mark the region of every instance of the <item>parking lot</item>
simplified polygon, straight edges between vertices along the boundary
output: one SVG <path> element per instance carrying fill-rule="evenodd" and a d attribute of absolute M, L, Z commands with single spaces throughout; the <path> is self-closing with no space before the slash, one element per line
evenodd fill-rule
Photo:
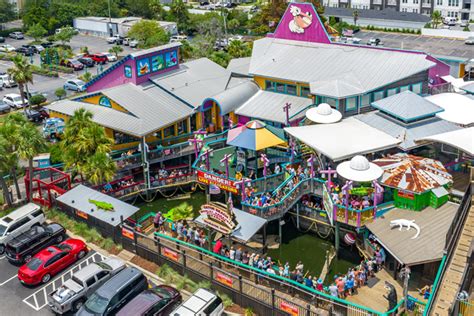
<path fill-rule="evenodd" d="M 41 285 L 34 287 L 28 287 L 21 284 L 17 277 L 17 271 L 19 267 L 9 263 L 5 256 L 0 256 L 0 294 L 2 305 L 1 309 L 3 315 L 27 316 L 32 315 L 54 315 L 47 305 L 47 294 L 53 291 L 72 276 L 72 274 L 93 262 L 104 260 L 105 257 L 91 250 L 88 255 L 76 263 L 59 274 L 46 284 Z"/>
<path fill-rule="evenodd" d="M 56 99 L 54 92 L 57 89 L 63 87 L 64 82 L 68 79 L 72 79 L 82 75 L 86 70 L 96 76 L 100 72 L 100 68 L 96 66 L 79 71 L 76 71 L 72 74 L 59 73 L 59 77 L 57 78 L 45 77 L 47 76 L 34 75 L 33 80 L 33 84 L 29 85 L 30 89 L 47 94 L 47 98 L 50 102 Z M 74 55 L 79 54 L 81 48 L 88 47 L 88 50 L 92 53 L 96 53 L 107 52 L 114 45 L 108 44 L 104 38 L 82 35 L 79 34 L 73 37 L 73 38 L 69 44 L 71 46 Z M 25 44 L 29 44 L 32 40 L 31 38 L 26 38 L 22 40 L 18 40 L 6 38 L 5 44 L 9 44 L 16 48 L 20 47 Z M 12 62 L 0 60 L 0 72 L 5 72 L 12 66 Z M 2 99 L 6 93 L 19 93 L 18 87 L 13 88 L 6 88 L 0 91 L 0 99 Z M 126 55 L 136 50 L 122 44 L 123 52 L 119 55 Z M 35 54 L 32 59 L 34 65 L 40 65 L 40 59 L 39 54 Z M 109 63 L 103 66 L 102 70 L 104 70 L 111 66 L 114 63 Z M 70 95 L 71 91 L 68 91 L 68 95 Z"/>
<path fill-rule="evenodd" d="M 433 55 L 441 57 L 448 57 L 474 58 L 474 47 L 464 43 L 464 40 L 453 39 L 449 38 L 440 38 L 417 35 L 402 34 L 370 31 L 360 31 L 353 36 L 362 39 L 362 43 L 365 45 L 370 38 L 379 38 L 385 47 L 424 51 Z"/>

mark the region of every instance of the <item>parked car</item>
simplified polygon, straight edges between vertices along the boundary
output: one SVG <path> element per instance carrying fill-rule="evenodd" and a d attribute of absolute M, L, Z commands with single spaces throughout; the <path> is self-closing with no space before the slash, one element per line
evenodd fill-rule
<path fill-rule="evenodd" d="M 28 93 L 25 89 L 23 92 L 23 95 L 25 99 L 29 99 L 30 97 L 38 95 L 42 95 L 46 100 L 47 98 L 47 93 L 41 93 L 35 90 L 29 90 Z"/>
<path fill-rule="evenodd" d="M 474 37 L 469 37 L 465 40 L 465 44 L 468 45 L 474 45 Z"/>
<path fill-rule="evenodd" d="M 18 85 L 17 82 L 12 79 L 9 74 L 4 73 L 0 73 L 0 78 L 2 82 L 2 86 L 5 88 L 10 88 L 14 87 Z"/>
<path fill-rule="evenodd" d="M 8 242 L 22 233 L 28 230 L 33 226 L 42 224 L 45 222 L 45 218 L 44 214 L 39 206 L 33 203 L 28 203 L 0 219 L 0 254 L 4 254 L 6 245 Z"/>
<path fill-rule="evenodd" d="M 15 49 L 12 45 L 6 44 L 2 44 L 4 45 L 0 45 L 0 52 L 14 52 L 15 50 Z"/>
<path fill-rule="evenodd" d="M 136 48 L 138 45 L 138 41 L 134 39 L 133 39 L 129 41 L 129 46 L 132 48 Z"/>
<path fill-rule="evenodd" d="M 46 247 L 62 242 L 65 238 L 65 231 L 64 227 L 56 223 L 52 223 L 42 226 L 38 225 L 34 226 L 27 231 L 10 240 L 6 245 L 6 248 L 5 252 L 8 260 L 14 263 L 24 263 L 30 261 L 34 255 Z"/>
<path fill-rule="evenodd" d="M 24 36 L 22 32 L 13 32 L 9 34 L 9 37 L 14 39 L 21 40 L 19 39 L 24 39 Z"/>
<path fill-rule="evenodd" d="M 170 315 L 170 312 L 182 302 L 182 297 L 179 291 L 170 286 L 164 285 L 160 285 L 145 291 L 134 298 L 119 311 L 115 316 L 126 316 L 130 315 L 143 316 L 161 316 Z"/>
<path fill-rule="evenodd" d="M 2 101 L 1 99 L 0 102 L 0 113 L 8 113 L 10 110 L 10 106 Z"/>
<path fill-rule="evenodd" d="M 29 121 L 34 122 L 38 122 L 42 121 L 41 114 L 37 111 L 33 109 L 24 108 L 26 109 L 23 112 L 25 116 Z"/>
<path fill-rule="evenodd" d="M 374 46 L 381 46 L 382 44 L 381 40 L 378 38 L 370 38 L 367 43 L 367 45 Z"/>
<path fill-rule="evenodd" d="M 455 26 L 457 21 L 457 18 L 453 17 L 444 17 L 443 22 L 445 24 L 449 26 Z"/>
<path fill-rule="evenodd" d="M 70 279 L 69 279 L 56 290 L 50 293 L 47 298 L 48 304 L 54 313 L 59 314 L 63 314 L 70 311 L 78 311 L 90 295 L 100 286 L 113 276 L 125 268 L 125 264 L 120 260 L 112 258 L 109 258 L 101 262 L 95 262 L 88 265 L 82 269 L 74 273 Z"/>
<path fill-rule="evenodd" d="M 34 49 L 35 53 L 42 53 L 40 52 L 44 51 L 45 48 L 41 45 L 32 45 L 31 47 Z"/>
<path fill-rule="evenodd" d="M 129 46 L 129 43 L 131 39 L 127 37 L 123 39 L 123 45 L 128 46 Z"/>
<path fill-rule="evenodd" d="M 7 104 L 12 108 L 16 108 L 18 109 L 23 107 L 27 105 L 26 100 L 22 100 L 21 96 L 17 94 L 6 94 L 3 99 L 3 102 Z"/>
<path fill-rule="evenodd" d="M 112 44 L 123 44 L 123 42 L 124 38 L 118 35 L 114 35 L 114 36 L 109 37 L 106 39 L 107 43 Z"/>
<path fill-rule="evenodd" d="M 219 316 L 223 314 L 224 310 L 222 299 L 214 293 L 206 289 L 200 288 L 189 298 L 184 302 L 176 309 L 172 311 L 169 315 L 178 316 L 202 315 L 215 316 Z"/>
<path fill-rule="evenodd" d="M 53 46 L 53 43 L 51 42 L 46 42 L 39 44 L 44 48 L 48 48 Z"/>
<path fill-rule="evenodd" d="M 107 316 L 116 315 L 119 309 L 124 306 L 136 296 L 143 291 L 148 288 L 148 282 L 142 272 L 135 268 L 127 267 L 102 285 L 90 296 L 76 314 L 76 316 L 99 315 Z"/>
<path fill-rule="evenodd" d="M 87 57 L 92 59 L 96 64 L 104 64 L 108 62 L 108 57 L 103 54 L 86 54 L 82 57 Z"/>
<path fill-rule="evenodd" d="M 72 68 L 74 71 L 78 71 L 83 69 L 84 67 L 84 65 L 77 60 L 75 59 L 64 59 L 66 60 L 61 60 L 60 65 L 65 67 Z"/>
<path fill-rule="evenodd" d="M 19 268 L 18 273 L 18 278 L 22 284 L 35 285 L 48 282 L 51 278 L 75 262 L 83 258 L 87 254 L 88 249 L 85 243 L 81 240 L 72 238 L 64 241 L 56 246 L 50 246 L 36 254 L 31 260 Z"/>
<path fill-rule="evenodd" d="M 33 56 L 35 53 L 34 49 L 31 47 L 25 47 L 23 46 L 18 48 L 14 51 L 19 54 L 23 54 L 25 56 Z"/>
<path fill-rule="evenodd" d="M 94 67 L 95 63 L 94 62 L 91 58 L 85 57 L 79 57 L 77 60 L 85 66 L 88 67 Z"/>
<path fill-rule="evenodd" d="M 0 37 L 0 43 L 4 43 L 5 42 L 5 38 L 1 36 Z"/>
<path fill-rule="evenodd" d="M 82 92 L 85 91 L 85 82 L 81 81 L 83 80 L 75 79 L 71 79 L 66 81 L 63 87 L 66 90 L 70 90 L 78 92 Z"/>
<path fill-rule="evenodd" d="M 189 38 L 185 35 L 176 35 L 171 37 L 169 42 L 172 43 L 177 42 L 181 42 L 186 40 Z"/>
<path fill-rule="evenodd" d="M 469 27 L 469 20 L 461 20 L 460 27 Z"/>
<path fill-rule="evenodd" d="M 113 54 L 111 53 L 105 52 L 101 54 L 105 55 L 107 58 L 108 62 L 113 62 L 117 61 L 117 57 Z"/>

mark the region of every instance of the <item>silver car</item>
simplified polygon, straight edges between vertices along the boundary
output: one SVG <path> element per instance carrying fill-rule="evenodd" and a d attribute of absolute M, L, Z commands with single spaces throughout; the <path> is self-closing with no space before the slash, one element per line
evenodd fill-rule
<path fill-rule="evenodd" d="M 63 87 L 66 90 L 70 90 L 78 92 L 82 92 L 85 91 L 85 82 L 81 81 L 83 80 L 76 79 L 72 79 L 66 81 Z"/>
<path fill-rule="evenodd" d="M 96 289 L 112 276 L 124 269 L 125 265 L 121 260 L 113 258 L 109 258 L 101 262 L 95 262 L 88 265 L 82 269 L 74 273 L 71 278 L 64 282 L 64 284 L 47 296 L 48 304 L 53 311 L 58 314 L 63 314 L 70 311 L 78 311 L 89 295 L 93 293 Z"/>
<path fill-rule="evenodd" d="M 468 45 L 474 45 L 474 37 L 469 37 L 465 40 L 465 44 Z"/>

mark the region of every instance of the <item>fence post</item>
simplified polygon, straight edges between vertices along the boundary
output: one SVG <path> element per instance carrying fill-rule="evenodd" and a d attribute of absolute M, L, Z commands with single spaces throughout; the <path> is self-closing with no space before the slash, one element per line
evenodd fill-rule
<path fill-rule="evenodd" d="M 186 253 L 184 249 L 181 252 L 183 259 L 183 274 L 187 273 L 186 272 Z"/>
<path fill-rule="evenodd" d="M 243 301 L 243 288 L 242 275 L 239 275 L 238 277 L 239 281 L 239 285 L 240 299 L 240 304 L 242 307 Z"/>
<path fill-rule="evenodd" d="M 155 240 L 156 242 L 158 253 L 158 258 L 160 258 L 160 263 L 161 261 L 161 256 L 162 252 L 161 249 L 162 247 L 160 238 L 156 238 Z"/>
<path fill-rule="evenodd" d="M 306 316 L 310 316 L 311 314 L 311 305 L 309 304 L 307 304 L 306 309 Z"/>
<path fill-rule="evenodd" d="M 272 306 L 272 315 L 274 315 L 275 309 L 275 290 L 273 287 L 271 290 L 271 294 L 272 298 L 271 296 Z"/>
<path fill-rule="evenodd" d="M 133 230 L 134 246 L 134 251 L 136 255 L 137 251 L 137 247 L 138 249 L 137 242 L 137 234 L 134 228 Z"/>

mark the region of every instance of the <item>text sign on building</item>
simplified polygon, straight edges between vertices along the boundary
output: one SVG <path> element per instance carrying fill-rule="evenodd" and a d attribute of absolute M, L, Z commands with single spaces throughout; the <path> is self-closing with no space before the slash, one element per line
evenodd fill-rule
<path fill-rule="evenodd" d="M 212 184 L 218 187 L 223 190 L 236 194 L 238 193 L 238 190 L 234 181 L 215 175 L 203 172 L 204 171 L 199 170 L 197 174 L 197 178 L 198 182 L 208 185 Z"/>
<path fill-rule="evenodd" d="M 408 191 L 400 190 L 398 192 L 398 196 L 402 198 L 404 198 L 412 200 L 414 199 L 414 193 Z"/>
<path fill-rule="evenodd" d="M 280 309 L 286 312 L 290 315 L 294 316 L 298 316 L 298 308 L 295 306 L 284 301 L 281 301 L 280 305 Z"/>
<path fill-rule="evenodd" d="M 232 287 L 233 285 L 233 279 L 231 276 L 221 272 L 217 272 L 215 275 L 215 280 L 227 286 Z"/>
<path fill-rule="evenodd" d="M 236 226 L 236 223 L 234 219 L 234 214 L 225 207 L 215 203 L 205 204 L 201 206 L 200 213 L 204 217 L 203 220 L 206 225 L 211 228 L 223 234 L 227 235 L 231 233 Z"/>

